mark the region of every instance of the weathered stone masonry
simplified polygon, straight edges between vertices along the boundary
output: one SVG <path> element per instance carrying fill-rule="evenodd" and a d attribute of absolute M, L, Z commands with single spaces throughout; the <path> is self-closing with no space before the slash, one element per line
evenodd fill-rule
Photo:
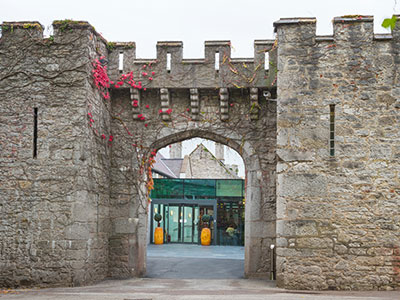
<path fill-rule="evenodd" d="M 364 16 L 357 18 L 334 18 L 334 36 L 316 36 L 316 19 L 283 19 L 275 23 L 278 37 L 278 60 L 277 157 L 277 281 L 279 286 L 290 288 L 321 289 L 391 289 L 399 286 L 400 206 L 400 153 L 399 48 L 400 44 L 398 27 L 389 35 L 373 35 L 373 17 Z M 330 127 L 330 104 L 335 106 L 335 156 L 330 156 L 329 147 Z"/>
<path fill-rule="evenodd" d="M 205 42 L 205 59 L 182 59 L 182 42 L 158 42 L 156 60 L 136 60 L 134 43 L 107 44 L 86 22 L 54 22 L 55 34 L 51 39 L 42 39 L 42 27 L 37 23 L 5 23 L 0 44 L 1 66 L 0 72 L 1 118 L 0 138 L 2 142 L 0 206 L 1 210 L 0 286 L 29 285 L 73 285 L 86 284 L 108 277 L 118 278 L 143 275 L 146 269 L 147 215 L 146 174 L 142 168 L 142 161 L 152 149 L 159 149 L 169 144 L 193 137 L 204 137 L 227 145 L 240 152 L 247 168 L 246 253 L 245 276 L 268 276 L 270 269 L 270 248 L 275 236 L 275 176 L 276 104 L 263 96 L 263 92 L 276 93 L 272 85 L 276 75 L 264 69 L 264 53 L 271 50 L 270 57 L 274 62 L 274 41 L 255 41 L 255 59 L 230 59 L 230 43 L 226 41 Z M 150 65 L 156 74 L 153 81 L 146 86 L 146 91 L 121 87 L 111 91 L 111 100 L 103 100 L 94 85 L 91 74 L 93 59 L 106 55 L 110 77 L 116 82 L 121 73 L 132 71 L 138 79 L 145 65 Z M 38 109 L 37 126 L 37 157 L 33 157 L 35 123 L 34 108 Z M 166 69 L 166 56 L 171 54 L 171 70 Z M 220 58 L 220 69 L 215 70 L 216 51 Z M 137 114 L 146 116 L 146 128 Z M 122 71 L 119 64 L 119 55 L 123 55 Z M 249 86 L 252 88 L 252 101 L 250 106 Z M 137 107 L 131 106 L 134 99 L 139 101 Z M 107 142 L 110 135 L 115 139 L 111 142 Z M 133 143 L 142 146 L 134 148 Z"/>
<path fill-rule="evenodd" d="M 270 268 L 270 245 L 276 242 L 277 282 L 279 287 L 305 289 L 392 289 L 400 287 L 400 213 L 400 132 L 397 125 L 400 117 L 400 100 L 398 77 L 400 37 L 397 26 L 391 35 L 374 35 L 372 17 L 335 18 L 333 36 L 315 36 L 316 19 L 282 19 L 274 24 L 278 41 L 256 41 L 254 59 L 230 59 L 230 43 L 226 41 L 206 41 L 204 59 L 182 59 L 182 42 L 158 42 L 156 60 L 136 59 L 134 43 L 107 44 L 86 22 L 54 22 L 54 38 L 42 39 L 42 27 L 37 23 L 4 23 L 0 46 L 0 286 L 33 285 L 81 285 L 111 277 L 139 276 L 145 273 L 147 220 L 146 173 L 141 171 L 141 160 L 152 150 L 193 137 L 203 137 L 227 145 L 241 153 L 246 167 L 245 276 L 269 276 Z M 91 62 L 102 55 L 107 57 L 110 77 L 115 81 L 121 73 L 132 71 L 138 79 L 144 65 L 152 64 L 155 79 L 147 84 L 146 91 L 126 88 L 111 89 L 111 100 L 103 100 L 93 83 Z M 37 157 L 32 157 L 35 146 L 34 108 L 37 108 Z M 264 70 L 264 55 L 268 51 L 271 63 L 269 71 Z M 334 132 L 330 132 L 331 111 L 334 111 Z M 330 140 L 334 141 L 334 155 L 330 155 Z M 132 147 L 132 142 L 142 144 L 143 150 Z M 216 52 L 220 60 L 218 71 L 215 67 Z M 112 143 L 100 137 L 114 135 Z M 167 56 L 171 56 L 171 68 L 167 70 Z M 138 99 L 138 107 L 132 107 L 132 99 Z M 146 122 L 140 120 L 139 114 L 145 115 Z M 121 71 L 119 64 L 121 54 L 123 58 Z"/>
<path fill-rule="evenodd" d="M 95 53 L 96 44 L 104 50 L 104 43 L 95 43 L 96 35 L 87 30 L 86 25 L 67 34 L 60 33 L 59 25 L 55 24 L 55 39 L 42 39 L 42 29 L 38 23 L 18 24 L 3 24 L 3 32 L 0 44 L 0 97 L 1 101 L 0 124 L 1 155 L 0 182 L 0 286 L 43 284 L 70 285 L 102 279 L 108 270 L 108 241 L 110 229 L 109 212 L 109 186 L 110 149 L 94 138 L 87 121 L 87 110 L 90 105 L 99 126 L 107 131 L 110 127 L 110 118 L 104 106 L 109 105 L 100 98 L 92 86 L 90 59 Z M 37 157 L 33 159 L 33 155 L 34 107 L 38 112 Z"/>

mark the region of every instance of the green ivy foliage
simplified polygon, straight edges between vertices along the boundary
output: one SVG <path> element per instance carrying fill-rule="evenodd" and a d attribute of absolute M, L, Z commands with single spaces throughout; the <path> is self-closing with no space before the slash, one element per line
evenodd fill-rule
<path fill-rule="evenodd" d="M 391 18 L 387 18 L 383 20 L 382 24 L 382 28 L 383 27 L 387 29 L 390 28 L 392 30 L 394 29 L 396 24 L 397 18 L 394 14 Z"/>

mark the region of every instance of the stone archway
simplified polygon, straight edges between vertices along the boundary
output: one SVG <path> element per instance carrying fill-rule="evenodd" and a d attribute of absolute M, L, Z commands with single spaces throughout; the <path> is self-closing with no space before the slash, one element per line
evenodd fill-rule
<path fill-rule="evenodd" d="M 7 224 L 3 237 L 5 251 L 0 259 L 7 267 L 1 283 L 8 286 L 32 284 L 81 285 L 111 277 L 126 277 L 143 275 L 145 271 L 147 221 L 146 172 L 143 161 L 151 151 L 151 146 L 171 138 L 176 139 L 199 135 L 215 140 L 239 150 L 246 162 L 248 185 L 247 201 L 252 208 L 247 210 L 246 219 L 250 224 L 247 229 L 246 276 L 266 276 L 270 270 L 270 245 L 275 240 L 276 170 L 276 103 L 269 100 L 276 92 L 276 66 L 276 46 L 274 41 L 260 40 L 254 43 L 255 56 L 250 59 L 230 58 L 231 46 L 229 41 L 205 41 L 205 59 L 183 59 L 183 46 L 181 42 L 157 42 L 157 58 L 143 60 L 135 58 L 135 43 L 107 43 L 87 22 L 69 22 L 59 21 L 54 23 L 54 41 L 43 41 L 41 24 L 6 23 L 12 31 L 3 31 L 0 48 L 7 49 L 1 63 L 5 70 L 14 70 L 1 81 L 5 99 L 21 99 L 3 107 L 7 125 L 3 131 L 6 155 L 1 175 L 6 188 L 2 191 L 4 219 Z M 38 80 L 50 89 L 37 89 L 28 84 L 14 90 L 15 75 L 26 65 L 30 67 L 32 80 Z M 104 79 L 105 72 L 115 84 L 108 90 L 108 83 L 99 85 L 97 74 Z M 52 61 L 56 57 L 60 71 L 47 69 L 43 61 Z M 30 56 L 26 56 L 20 50 L 22 46 L 29 50 Z M 269 53 L 270 64 L 265 65 L 265 52 Z M 219 68 L 215 68 L 216 57 L 219 57 Z"/>
<path fill-rule="evenodd" d="M 259 205 L 261 192 L 260 189 L 261 185 L 257 182 L 260 177 L 261 171 L 258 157 L 253 154 L 256 152 L 252 145 L 247 142 L 241 146 L 234 140 L 230 138 L 210 132 L 195 129 L 191 129 L 164 136 L 160 136 L 160 138 L 152 144 L 150 148 L 158 150 L 172 144 L 193 138 L 204 138 L 227 146 L 233 149 L 240 154 L 245 166 L 246 186 L 246 199 L 252 200 L 246 202 L 245 217 L 245 264 L 244 273 L 245 277 L 249 277 L 253 276 L 257 269 L 259 264 L 259 258 L 261 255 L 252 249 L 257 243 L 257 236 L 253 236 L 251 232 L 257 232 L 259 230 L 258 226 L 263 226 L 250 218 L 258 212 L 255 211 Z"/>
<path fill-rule="evenodd" d="M 186 106 L 191 94 L 188 90 L 180 89 L 167 92 L 173 100 L 171 105 L 174 118 L 164 121 L 159 118 L 160 102 L 158 98 L 166 91 L 151 90 L 141 96 L 141 106 L 150 107 L 146 116 L 148 126 L 133 118 L 130 111 L 129 93 L 125 90 L 114 91 L 113 104 L 116 110 L 122 111 L 121 116 L 125 122 L 124 127 L 117 123 L 112 126 L 115 136 L 122 136 L 127 129 L 137 133 L 136 138 L 141 139 L 143 156 L 173 143 L 196 137 L 205 138 L 228 146 L 235 150 L 242 156 L 246 171 L 245 250 L 245 277 L 266 277 L 270 275 L 271 260 L 270 246 L 275 241 L 275 145 L 276 141 L 275 104 L 270 102 L 260 102 L 259 119 L 250 119 L 249 113 L 248 89 L 228 91 L 233 99 L 232 104 L 234 113 L 230 114 L 228 120 L 221 120 L 218 98 L 221 96 L 216 90 L 202 90 L 198 92 L 202 99 L 200 109 L 205 111 L 202 119 L 196 120 L 185 114 Z M 112 159 L 111 206 L 111 218 L 113 230 L 110 240 L 110 269 L 112 277 L 119 277 L 144 275 L 146 271 L 146 253 L 148 224 L 147 205 L 145 180 L 138 186 L 133 186 L 134 182 L 144 178 L 145 174 L 138 176 L 137 160 L 132 159 L 131 152 L 127 150 L 129 139 L 115 139 L 113 146 L 114 155 Z M 131 184 L 125 183 L 128 177 L 131 177 Z"/>

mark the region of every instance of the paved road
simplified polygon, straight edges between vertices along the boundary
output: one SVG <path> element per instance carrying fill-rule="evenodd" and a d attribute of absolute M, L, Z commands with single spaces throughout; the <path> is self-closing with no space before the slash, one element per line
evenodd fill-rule
<path fill-rule="evenodd" d="M 274 281 L 240 279 L 243 275 L 244 252 L 242 247 L 204 247 L 193 245 L 169 245 L 157 246 L 151 245 L 148 250 L 148 278 L 141 278 L 125 280 L 107 280 L 94 285 L 84 287 L 18 290 L 5 294 L 0 291 L 0 300 L 12 299 L 37 300 L 160 300 L 202 300 L 206 299 L 229 300 L 251 300 L 256 299 L 279 300 L 378 300 L 393 299 L 400 300 L 400 292 L 339 292 L 335 291 L 323 292 L 301 291 L 288 291 L 276 288 Z"/>
<path fill-rule="evenodd" d="M 189 279 L 238 279 L 243 278 L 244 262 L 243 260 L 200 258 L 176 258 L 154 257 L 149 257 L 147 264 L 147 273 L 146 277 L 150 278 Z"/>
<path fill-rule="evenodd" d="M 373 300 L 400 299 L 400 292 L 321 292 L 299 291 L 287 291 L 275 288 L 274 283 L 261 280 L 229 279 L 222 280 L 222 279 L 213 280 L 197 279 L 186 280 L 178 279 L 155 279 L 146 278 L 142 279 L 116 280 L 104 281 L 98 284 L 86 287 L 66 288 L 58 288 L 38 290 L 17 290 L 18 294 L 9 294 L 0 296 L 0 300 L 15 300 L 19 299 L 30 300 L 137 300 L 200 300 L 208 299 L 229 300 L 251 300 L 256 299 L 279 300 Z"/>
<path fill-rule="evenodd" d="M 196 245 L 191 245 L 169 244 L 167 245 L 149 245 L 148 249 L 147 266 L 147 273 L 146 277 L 150 278 L 179 279 L 238 279 L 243 278 L 244 272 L 244 248 L 233 246 L 216 246 L 204 247 Z"/>

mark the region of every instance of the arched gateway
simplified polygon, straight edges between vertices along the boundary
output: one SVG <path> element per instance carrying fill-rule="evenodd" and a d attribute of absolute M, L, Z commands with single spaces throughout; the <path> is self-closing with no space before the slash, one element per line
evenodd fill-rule
<path fill-rule="evenodd" d="M 253 59 L 232 59 L 229 41 L 205 41 L 205 59 L 182 59 L 182 42 L 158 42 L 156 59 L 136 59 L 134 43 L 108 43 L 88 23 L 68 20 L 54 22 L 54 36 L 43 40 L 42 26 L 36 22 L 3 22 L 0 52 L 0 286 L 37 285 L 73 285 L 86 284 L 109 277 L 119 278 L 145 274 L 148 191 L 152 184 L 149 172 L 154 151 L 169 144 L 194 137 L 203 137 L 229 146 L 241 154 L 246 167 L 245 276 L 267 276 L 270 271 L 271 244 L 276 242 L 277 282 L 278 287 L 298 289 L 394 289 L 400 286 L 400 241 L 399 237 L 400 203 L 400 134 L 398 128 L 400 110 L 399 65 L 400 26 L 398 21 L 390 34 L 373 34 L 373 17 L 356 15 L 335 18 L 333 36 L 317 36 L 315 18 L 283 19 L 275 23 L 278 41 L 255 41 Z"/>
<path fill-rule="evenodd" d="M 127 127 L 140 140 L 140 144 L 149 152 L 160 149 L 173 143 L 196 137 L 205 138 L 229 146 L 241 154 L 245 165 L 246 175 L 245 276 L 269 276 L 271 261 L 270 245 L 274 243 L 275 229 L 275 128 L 275 103 L 264 98 L 257 105 L 258 115 L 263 116 L 252 120 L 249 113 L 251 109 L 250 96 L 262 97 L 262 89 L 253 88 L 250 95 L 249 89 L 177 88 L 148 89 L 145 93 L 141 93 L 138 102 L 142 109 L 137 113 L 146 115 L 144 121 L 132 119 L 131 98 L 138 97 L 138 94 L 131 96 L 132 90 L 118 90 L 112 92 L 113 109 L 122 112 L 120 118 L 124 120 L 124 127 L 117 123 L 112 132 L 124 136 Z M 137 161 L 132 162 L 132 154 L 129 147 L 130 136 L 113 140 L 112 151 L 120 154 L 112 157 L 112 165 L 116 168 L 124 167 L 124 172 L 115 171 L 112 181 L 112 186 L 118 185 L 121 189 L 111 193 L 111 202 L 117 204 L 111 208 L 118 217 L 112 220 L 113 224 L 119 224 L 114 229 L 111 241 L 119 246 L 110 249 L 110 269 L 112 276 L 124 276 L 145 273 L 145 258 L 147 239 L 147 210 L 146 180 L 138 180 L 139 172 L 131 165 L 137 165 Z M 225 100 L 228 104 L 222 108 L 230 109 L 226 120 L 221 120 L 221 104 Z M 168 105 L 164 110 L 172 109 L 171 114 L 162 114 L 162 97 L 168 97 Z M 126 249 L 130 249 L 130 253 L 120 252 L 121 244 Z M 199 112 L 198 117 L 193 117 L 193 112 L 197 108 Z M 123 203 L 119 204 L 121 198 L 127 199 Z M 163 115 L 168 120 L 162 121 Z M 135 186 L 135 182 L 142 183 Z"/>
<path fill-rule="evenodd" d="M 157 47 L 157 58 L 144 60 L 135 58 L 135 43 L 108 43 L 85 22 L 60 21 L 54 23 L 54 37 L 43 40 L 41 24 L 35 23 L 5 23 L 0 48 L 6 50 L 1 60 L 1 88 L 9 99 L 24 99 L 4 108 L 2 116 L 9 116 L 10 132 L 18 132 L 1 152 L 9 154 L 5 159 L 12 168 L 2 167 L 4 178 L 8 178 L 9 186 L 2 194 L 7 200 L 1 215 L 7 215 L 7 235 L 2 236 L 2 264 L 4 271 L 0 280 L 0 285 L 58 284 L 69 285 L 87 284 L 107 277 L 120 278 L 145 275 L 146 269 L 148 191 L 152 183 L 149 172 L 154 151 L 172 143 L 195 137 L 202 137 L 227 145 L 242 155 L 246 171 L 245 276 L 270 276 L 270 247 L 275 237 L 275 185 L 276 103 L 270 98 L 277 93 L 273 85 L 275 78 L 274 41 L 255 41 L 255 59 L 231 59 L 229 41 L 205 41 L 205 59 L 182 59 L 182 42 L 158 42 Z M 19 85 L 11 89 L 13 76 L 26 76 L 34 80 L 28 85 Z M 269 71 L 265 56 L 268 51 L 273 72 Z M 6 70 L 17 70 L 15 74 Z"/>

